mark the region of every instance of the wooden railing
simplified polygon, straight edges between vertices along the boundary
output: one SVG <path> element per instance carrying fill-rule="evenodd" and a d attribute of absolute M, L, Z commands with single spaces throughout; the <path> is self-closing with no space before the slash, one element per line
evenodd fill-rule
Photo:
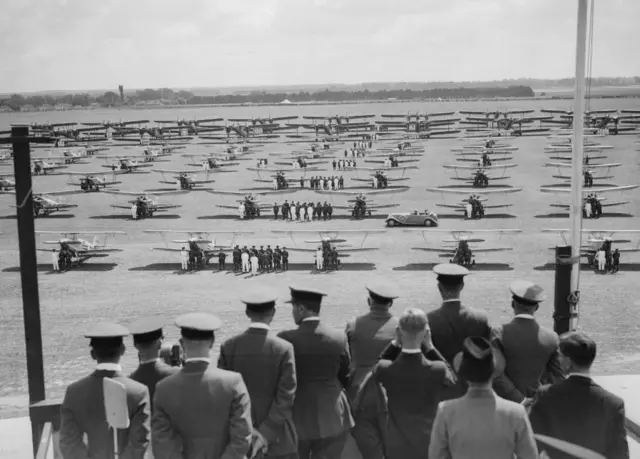
<path fill-rule="evenodd" d="M 59 400 L 47 400 L 30 405 L 30 417 L 32 425 L 32 437 L 34 449 L 34 457 L 37 459 L 61 459 L 57 443 L 58 435 L 60 428 L 60 406 L 61 404 Z"/>

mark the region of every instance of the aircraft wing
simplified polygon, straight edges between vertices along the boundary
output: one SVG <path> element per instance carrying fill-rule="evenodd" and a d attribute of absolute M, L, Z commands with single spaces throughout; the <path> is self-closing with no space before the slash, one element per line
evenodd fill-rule
<path fill-rule="evenodd" d="M 36 234 L 56 234 L 65 237 L 81 235 L 105 235 L 109 236 L 114 235 L 123 235 L 127 233 L 120 231 L 78 231 L 74 230 L 72 231 L 35 231 Z"/>
<path fill-rule="evenodd" d="M 624 186 L 612 187 L 593 189 L 594 188 L 586 188 L 581 191 L 586 194 L 591 193 L 602 194 L 611 192 L 626 191 L 640 187 L 640 185 L 628 185 Z M 561 193 L 568 194 L 572 191 L 570 187 L 565 188 L 561 188 L 541 187 L 539 191 L 546 193 Z"/>
<path fill-rule="evenodd" d="M 306 234 L 314 234 L 318 236 L 318 239 L 312 240 L 305 240 L 304 243 L 317 244 L 327 241 L 335 245 L 340 252 L 361 252 L 378 250 L 378 248 L 365 248 L 363 246 L 367 238 L 371 234 L 378 234 L 387 232 L 383 229 L 376 229 L 372 230 L 286 230 L 271 230 L 275 234 L 284 234 L 289 236 L 295 246 L 296 242 L 293 236 L 295 234 L 305 235 Z M 362 242 L 360 247 L 356 247 L 341 245 L 347 241 L 345 237 L 350 235 L 364 235 Z M 292 250 L 306 252 L 317 252 L 313 249 L 298 248 L 294 247 L 287 250 Z"/>
<path fill-rule="evenodd" d="M 605 164 L 592 164 L 582 166 L 586 170 L 590 169 L 609 168 L 620 167 L 623 163 L 607 163 Z M 547 167 L 570 168 L 572 168 L 572 162 L 564 163 L 553 162 L 549 162 L 544 164 Z"/>
<path fill-rule="evenodd" d="M 143 233 L 168 234 L 188 234 L 194 236 L 198 235 L 221 234 L 256 234 L 252 231 L 238 231 L 234 230 L 230 231 L 220 231 L 198 230 L 144 230 Z"/>
<path fill-rule="evenodd" d="M 60 196 L 71 195 L 75 194 L 84 193 L 84 191 L 80 190 L 64 190 L 62 191 L 57 191 L 49 192 L 37 193 L 35 194 L 39 194 L 47 196 Z"/>
<path fill-rule="evenodd" d="M 481 166 L 477 166 L 455 165 L 444 165 L 441 167 L 448 169 L 452 169 L 457 170 L 455 169 L 474 170 L 497 170 L 504 169 L 513 168 L 517 166 L 517 164 L 502 164 L 504 165 Z"/>
<path fill-rule="evenodd" d="M 290 167 L 265 167 L 259 168 L 255 167 L 251 167 L 246 169 L 255 172 L 259 172 L 263 171 L 268 172 L 298 172 L 315 171 L 319 171 L 322 169 L 315 167 L 298 168 Z"/>
<path fill-rule="evenodd" d="M 102 192 L 110 194 L 118 195 L 131 196 L 161 196 L 178 195 L 185 194 L 189 192 L 188 190 L 162 191 L 158 192 L 134 192 L 126 191 L 106 190 L 102 190 Z"/>
<path fill-rule="evenodd" d="M 355 191 L 333 190 L 312 190 L 318 194 L 341 195 L 355 196 L 362 195 L 374 195 L 393 194 L 400 193 L 408 191 L 411 187 L 406 186 L 404 187 L 391 188 L 365 191 Z"/>
<path fill-rule="evenodd" d="M 515 234 L 523 232 L 519 229 L 475 229 L 471 230 L 463 229 L 449 229 L 431 228 L 427 229 L 415 228 L 407 228 L 402 231 L 407 232 L 417 232 L 425 234 L 434 233 L 448 233 L 455 237 L 474 234 L 478 233 L 485 234 L 497 234 L 501 235 L 508 234 Z"/>
<path fill-rule="evenodd" d="M 453 189 L 431 188 L 427 188 L 426 191 L 431 192 L 452 194 L 469 195 L 473 194 L 480 195 L 501 194 L 505 194 L 519 192 L 523 190 L 523 188 L 512 188 L 492 189 L 488 190 L 468 189 Z M 570 192 L 569 188 L 566 192 Z"/>
<path fill-rule="evenodd" d="M 410 166 L 388 167 L 383 167 L 380 166 L 376 167 L 356 167 L 351 169 L 360 170 L 366 170 L 370 171 L 387 170 L 389 171 L 400 170 L 419 169 L 418 166 Z"/>

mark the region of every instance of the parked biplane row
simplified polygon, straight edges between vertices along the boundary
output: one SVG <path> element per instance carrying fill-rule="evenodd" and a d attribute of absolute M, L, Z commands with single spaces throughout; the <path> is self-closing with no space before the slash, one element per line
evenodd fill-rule
<path fill-rule="evenodd" d="M 306 142 L 323 138 L 329 141 L 365 136 L 387 136 L 410 135 L 415 138 L 449 138 L 463 134 L 468 137 L 483 137 L 488 135 L 513 137 L 545 134 L 554 130 L 570 129 L 573 124 L 573 111 L 560 109 L 544 109 L 536 116 L 533 109 L 500 111 L 472 111 L 467 110 L 431 113 L 401 113 L 381 114 L 378 120 L 374 114 L 359 114 L 327 116 L 302 116 L 294 115 L 223 119 L 218 117 L 198 119 L 110 121 L 73 123 L 35 124 L 29 126 L 34 134 L 55 137 L 61 146 L 81 142 L 113 141 L 123 145 L 134 145 L 142 143 L 156 144 L 160 142 L 186 143 L 196 138 L 209 144 L 256 140 L 266 142 L 283 139 L 293 142 Z M 613 135 L 634 133 L 640 124 L 640 110 L 625 110 L 610 109 L 585 112 L 585 127 L 590 131 Z"/>
<path fill-rule="evenodd" d="M 195 268 L 204 268 L 214 258 L 223 259 L 241 246 L 255 245 L 255 239 L 249 237 L 254 231 L 162 230 L 145 230 L 144 233 L 159 234 L 164 242 L 164 247 L 153 247 L 153 250 L 181 254 L 175 258 L 176 265 L 186 255 Z M 439 258 L 448 258 L 449 262 L 471 267 L 476 266 L 476 254 L 511 251 L 514 247 L 506 245 L 484 246 L 488 238 L 501 240 L 504 236 L 520 234 L 520 229 L 482 229 L 476 230 L 448 229 L 406 229 L 409 233 L 419 232 L 427 246 L 417 247 L 413 250 L 437 253 Z M 37 250 L 52 253 L 52 263 L 63 272 L 90 259 L 106 257 L 112 253 L 126 250 L 107 244 L 107 238 L 125 234 L 121 231 L 75 231 L 35 231 L 40 235 L 60 234 L 60 239 L 40 241 L 43 245 L 56 246 Z M 274 235 L 289 237 L 291 244 L 282 243 L 282 248 L 288 252 L 316 253 L 326 248 L 336 251 L 341 259 L 355 253 L 377 251 L 379 247 L 364 247 L 369 236 L 384 233 L 384 230 L 271 230 Z M 618 245 L 632 243 L 630 239 L 614 239 L 615 234 L 638 235 L 640 230 L 599 230 L 583 229 L 581 233 L 587 237 L 582 240 L 580 256 L 587 258 L 589 265 L 594 265 L 597 252 L 604 251 L 610 255 L 614 250 L 621 253 L 640 252 L 640 237 L 634 246 L 618 247 Z M 565 241 L 569 229 L 542 229 L 542 233 L 557 233 Z M 359 235 L 363 237 L 360 242 L 349 242 Z M 440 240 L 440 246 L 431 245 L 434 240 Z M 88 241 L 82 237 L 93 236 L 93 241 Z M 105 236 L 101 243 L 98 236 Z"/>

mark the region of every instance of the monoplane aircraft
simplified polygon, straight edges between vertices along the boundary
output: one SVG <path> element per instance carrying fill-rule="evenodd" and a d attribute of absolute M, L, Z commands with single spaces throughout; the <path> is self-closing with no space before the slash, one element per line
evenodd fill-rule
<path fill-rule="evenodd" d="M 117 196 L 132 196 L 137 198 L 128 202 L 128 205 L 120 204 L 111 205 L 112 208 L 119 209 L 125 209 L 130 211 L 132 219 L 137 220 L 153 217 L 154 213 L 165 212 L 170 209 L 174 209 L 182 207 L 181 205 L 173 205 L 160 202 L 160 196 L 169 196 L 188 193 L 188 191 L 180 190 L 155 192 L 151 193 L 147 192 L 133 192 L 110 190 L 103 190 L 103 192 Z"/>
<path fill-rule="evenodd" d="M 379 248 L 364 247 L 365 242 L 370 234 L 379 234 L 387 232 L 383 229 L 375 229 L 373 230 L 271 230 L 272 233 L 280 235 L 286 235 L 290 237 L 294 247 L 287 247 L 287 250 L 294 252 L 300 252 L 315 253 L 319 250 L 326 251 L 335 249 L 340 257 L 345 257 L 352 253 L 374 251 L 379 250 Z M 362 241 L 358 246 L 348 243 L 348 237 L 352 235 L 364 235 Z M 295 235 L 299 235 L 303 236 L 312 234 L 317 235 L 317 239 L 306 239 L 303 241 L 296 241 Z M 299 242 L 316 245 L 316 248 L 310 248 L 298 247 Z"/>
<path fill-rule="evenodd" d="M 34 218 L 46 217 L 55 212 L 64 211 L 78 207 L 78 205 L 58 201 L 52 198 L 54 196 L 67 196 L 77 194 L 82 191 L 76 190 L 63 190 L 65 191 L 60 191 L 40 193 L 33 193 L 32 197 L 33 205 Z M 11 194 L 15 195 L 15 190 L 8 191 L 2 191 L 0 194 Z M 17 208 L 16 206 L 10 205 L 11 208 Z"/>
<path fill-rule="evenodd" d="M 426 191 L 434 193 L 440 193 L 443 197 L 448 194 L 455 195 L 466 195 L 470 197 L 456 204 L 436 204 L 436 206 L 441 207 L 454 209 L 463 212 L 464 219 L 481 219 L 485 217 L 487 209 L 495 209 L 512 207 L 514 204 L 495 204 L 489 205 L 484 203 L 488 200 L 481 197 L 491 195 L 516 193 L 522 191 L 522 188 L 506 188 L 486 190 L 469 190 L 459 189 L 437 188 L 427 188 Z"/>
<path fill-rule="evenodd" d="M 115 174 L 112 174 L 112 179 L 108 180 L 106 174 L 101 172 L 67 172 L 70 181 L 67 184 L 74 186 L 80 186 L 80 190 L 87 192 L 96 191 L 100 191 L 100 188 L 104 189 L 106 187 L 122 183 L 122 182 L 115 180 Z"/>
<path fill-rule="evenodd" d="M 583 216 L 586 218 L 597 218 L 604 216 L 601 208 L 622 206 L 630 203 L 630 201 L 604 202 L 606 198 L 600 197 L 600 195 L 618 192 L 622 193 L 640 187 L 640 185 L 628 185 L 622 186 L 593 189 L 582 189 L 583 197 Z M 541 187 L 540 191 L 546 193 L 552 193 L 559 197 L 566 196 L 572 192 L 570 187 L 563 188 Z M 551 207 L 569 210 L 571 205 L 564 203 L 551 204 Z"/>
<path fill-rule="evenodd" d="M 145 174 L 150 172 L 138 170 L 141 168 L 153 167 L 153 164 L 148 164 L 140 163 L 134 160 L 124 158 L 113 161 L 109 164 L 109 157 L 105 157 L 107 164 L 102 166 L 102 167 L 111 169 L 115 174 L 132 173 Z"/>
<path fill-rule="evenodd" d="M 246 192 L 238 191 L 206 190 L 210 193 L 218 195 L 233 196 L 239 196 L 243 198 L 237 201 L 238 205 L 234 206 L 228 205 L 217 205 L 217 207 L 225 209 L 233 209 L 237 211 L 239 219 L 251 219 L 260 217 L 262 211 L 271 209 L 272 206 L 268 204 L 263 204 L 256 196 L 262 196 L 293 193 L 299 190 L 295 189 L 282 189 L 280 190 L 258 191 Z"/>
<path fill-rule="evenodd" d="M 56 241 L 42 241 L 43 244 L 59 246 L 58 264 L 59 270 L 64 271 L 70 269 L 75 264 L 79 265 L 91 258 L 96 258 L 107 257 L 110 253 L 123 251 L 106 244 L 107 237 L 114 235 L 121 235 L 126 233 L 119 231 L 110 231 L 106 232 L 96 231 L 74 231 L 67 232 L 45 231 L 35 231 L 36 234 L 61 234 L 63 238 Z M 94 235 L 93 242 L 89 242 L 79 237 L 81 235 Z M 104 243 L 100 244 L 97 237 L 99 235 L 105 235 Z M 51 253 L 52 249 L 37 249 L 40 251 L 45 251 Z"/>
<path fill-rule="evenodd" d="M 498 252 L 514 250 L 512 247 L 473 247 L 469 244 L 482 243 L 486 241 L 484 238 L 476 238 L 471 236 L 477 233 L 484 235 L 497 234 L 500 238 L 505 235 L 521 233 L 520 229 L 489 229 L 467 230 L 431 229 L 405 229 L 404 232 L 419 232 L 422 236 L 425 242 L 429 244 L 428 235 L 448 233 L 451 235 L 451 239 L 446 239 L 442 241 L 442 246 L 438 248 L 430 247 L 421 247 L 413 248 L 413 250 L 417 250 L 437 253 L 445 257 L 450 257 L 449 262 L 469 267 L 476 265 L 475 254 L 479 253 Z"/>
<path fill-rule="evenodd" d="M 619 244 L 630 243 L 633 241 L 626 239 L 612 239 L 617 234 L 640 234 L 640 230 L 636 229 L 630 230 L 605 230 L 581 229 L 581 233 L 587 236 L 587 240 L 581 239 L 580 257 L 586 257 L 590 266 L 595 265 L 597 252 L 601 250 L 605 250 L 606 258 L 610 260 L 610 255 L 614 249 L 613 244 Z M 571 233 L 571 229 L 542 229 L 542 233 L 558 233 L 566 245 L 570 245 L 568 239 Z M 635 247 L 626 247 L 621 248 L 615 247 L 621 253 L 640 252 L 640 239 L 638 239 Z M 550 248 L 550 250 L 555 250 L 555 248 Z"/>
<path fill-rule="evenodd" d="M 172 185 L 176 186 L 178 190 L 192 190 L 196 188 L 204 190 L 203 185 L 214 183 L 214 180 L 209 180 L 210 173 L 213 171 L 207 170 L 200 171 L 186 170 L 176 170 L 154 169 L 151 171 L 162 174 L 162 179 L 159 183 Z M 197 177 L 201 174 L 205 175 L 204 179 L 200 179 Z"/>
<path fill-rule="evenodd" d="M 496 180 L 504 180 L 510 177 L 505 176 L 506 170 L 512 168 L 517 167 L 517 164 L 501 164 L 503 165 L 481 166 L 482 167 L 474 166 L 448 165 L 443 165 L 444 168 L 455 170 L 456 176 L 451 179 L 457 180 L 461 180 L 472 184 L 473 188 L 484 188 L 489 187 L 489 182 Z M 472 176 L 464 176 L 462 177 L 458 175 L 458 170 L 469 171 L 474 171 Z M 491 174 L 491 171 L 501 172 L 501 175 L 496 176 Z"/>
<path fill-rule="evenodd" d="M 342 195 L 353 196 L 354 198 L 347 201 L 349 205 L 343 206 L 332 206 L 336 209 L 340 209 L 349 210 L 353 218 L 357 219 L 361 219 L 371 215 L 378 210 L 388 208 L 398 207 L 401 204 L 375 204 L 372 200 L 368 199 L 368 196 L 400 193 L 408 191 L 410 187 L 398 187 L 394 188 L 390 188 L 367 191 L 328 190 L 312 190 L 318 194 L 337 195 Z"/>
<path fill-rule="evenodd" d="M 144 230 L 144 233 L 152 233 L 159 234 L 165 243 L 165 247 L 154 247 L 153 250 L 179 253 L 188 247 L 189 257 L 188 265 L 193 269 L 202 269 L 209 263 L 210 259 L 216 256 L 220 251 L 229 252 L 233 250 L 235 240 L 237 236 L 254 234 L 254 232 L 248 231 L 203 231 L 181 230 Z M 216 244 L 216 235 L 225 235 L 228 234 L 232 236 L 229 242 L 224 244 L 220 243 Z M 174 235 L 188 235 L 188 237 L 183 239 L 175 239 L 168 241 L 165 239 L 165 235 Z M 169 247 L 169 242 L 173 244 L 178 244 L 182 247 Z"/>

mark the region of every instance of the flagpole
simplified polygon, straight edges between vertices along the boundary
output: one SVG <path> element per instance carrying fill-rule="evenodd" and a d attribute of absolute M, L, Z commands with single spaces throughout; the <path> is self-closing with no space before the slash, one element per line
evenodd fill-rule
<path fill-rule="evenodd" d="M 583 201 L 582 195 L 583 175 L 585 100 L 585 83 L 588 11 L 588 0 L 578 0 L 578 11 L 575 80 L 574 108 L 573 113 L 572 166 L 572 193 L 571 216 L 571 250 L 572 260 L 571 283 L 571 302 L 573 306 L 570 323 L 570 329 L 574 331 L 577 327 L 577 316 L 579 297 L 581 235 L 582 223 Z"/>

